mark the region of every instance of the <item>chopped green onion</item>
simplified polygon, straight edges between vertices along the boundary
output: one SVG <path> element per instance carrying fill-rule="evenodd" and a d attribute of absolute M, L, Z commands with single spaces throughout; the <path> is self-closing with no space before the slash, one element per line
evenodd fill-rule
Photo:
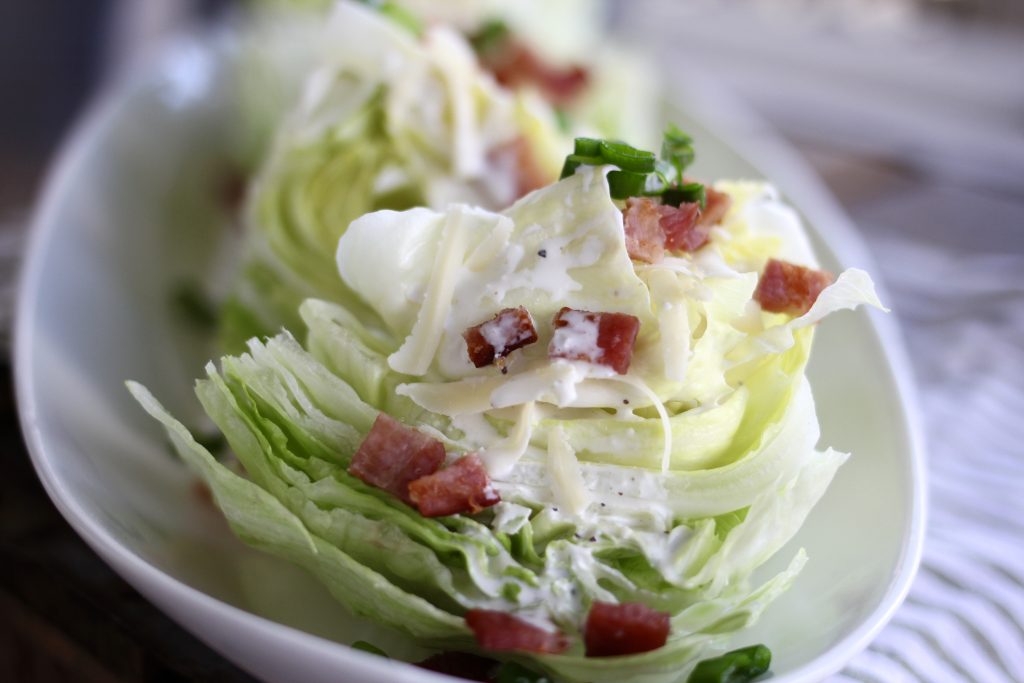
<path fill-rule="evenodd" d="M 475 51 L 479 54 L 484 54 L 491 51 L 500 46 L 508 39 L 510 32 L 508 25 L 504 21 L 498 20 L 489 20 L 469 39 Z"/>
<path fill-rule="evenodd" d="M 664 134 L 661 152 L 661 157 L 672 164 L 677 169 L 678 179 L 682 178 L 683 170 L 694 161 L 693 139 L 673 124 L 670 124 Z"/>
<path fill-rule="evenodd" d="M 611 196 L 614 199 L 624 199 L 641 195 L 647 178 L 647 174 L 621 170 L 609 172 L 607 177 Z"/>
<path fill-rule="evenodd" d="M 354 642 L 349 646 L 353 649 L 359 650 L 387 658 L 388 656 L 382 649 L 366 641 L 359 640 Z"/>
<path fill-rule="evenodd" d="M 687 679 L 687 683 L 746 683 L 767 672 L 771 662 L 771 652 L 766 646 L 759 644 L 726 653 L 718 657 L 701 661 Z"/>
<path fill-rule="evenodd" d="M 599 156 L 588 156 L 573 154 L 567 156 L 559 179 L 564 179 L 574 174 L 577 168 L 582 165 L 591 165 L 595 166 L 602 165 L 605 161 Z"/>
<path fill-rule="evenodd" d="M 654 153 L 637 149 L 623 143 L 600 141 L 600 154 L 607 163 L 616 165 L 623 170 L 639 173 L 650 173 L 655 170 L 656 162 L 656 157 Z"/>
<path fill-rule="evenodd" d="M 551 679 L 543 674 L 537 673 L 518 664 L 513 662 L 504 662 L 496 670 L 492 679 L 496 683 L 551 683 Z"/>
<path fill-rule="evenodd" d="M 582 137 L 577 137 L 574 143 L 574 154 L 586 156 L 601 156 L 601 149 L 602 141 L 598 139 Z"/>
<path fill-rule="evenodd" d="M 670 162 L 660 158 L 656 163 L 655 169 L 655 173 L 661 180 L 665 188 L 673 185 L 681 179 L 675 166 Z"/>
<path fill-rule="evenodd" d="M 706 190 L 703 184 L 695 182 L 691 182 L 680 186 L 670 187 L 665 189 L 662 195 L 663 203 L 677 207 L 683 203 L 698 203 L 703 211 L 706 205 Z"/>
<path fill-rule="evenodd" d="M 616 165 L 617 170 L 610 171 L 607 176 L 612 198 L 620 200 L 636 196 L 660 197 L 665 204 L 678 206 L 682 203 L 698 203 L 703 210 L 706 203 L 706 190 L 701 183 L 683 183 L 683 169 L 693 161 L 694 155 L 691 138 L 674 125 L 669 125 L 664 134 L 661 160 L 652 152 L 638 149 L 620 141 L 581 137 L 575 139 L 573 154 L 567 155 L 561 174 L 561 180 L 570 176 L 582 165 Z"/>

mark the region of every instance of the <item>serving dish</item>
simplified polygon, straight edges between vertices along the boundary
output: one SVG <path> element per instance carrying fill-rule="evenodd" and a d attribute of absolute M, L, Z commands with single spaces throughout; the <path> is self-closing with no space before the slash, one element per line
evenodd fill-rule
<path fill-rule="evenodd" d="M 16 371 L 22 423 L 34 464 L 50 496 L 79 534 L 121 575 L 179 623 L 246 670 L 265 680 L 444 680 L 438 675 L 338 645 L 367 639 L 397 658 L 414 660 L 429 654 L 396 634 L 351 616 L 303 571 L 247 548 L 233 537 L 217 511 L 203 500 L 190 473 L 172 456 L 160 430 L 133 401 L 122 383 L 130 378 L 150 386 L 172 412 L 198 425 L 202 415 L 186 378 L 197 377 L 214 351 L 209 334 L 189 321 L 173 303 L 182 284 L 217 277 L 231 230 L 219 191 L 230 156 L 234 113 L 230 100 L 233 52 L 230 41 L 207 36 L 180 39 L 158 62 L 101 96 L 57 161 L 36 215 L 18 304 Z M 812 559 L 791 591 L 776 602 L 757 626 L 737 637 L 737 645 L 763 641 L 773 649 L 775 681 L 816 681 L 839 668 L 881 628 L 905 595 L 919 559 L 924 525 L 923 464 L 907 364 L 892 320 L 858 310 L 822 324 L 810 368 L 825 443 L 854 454 L 797 537 L 761 570 L 767 576 L 802 546 Z M 823 266 L 835 272 L 851 264 L 873 270 L 865 249 L 828 199 L 754 119 L 731 101 L 691 82 L 672 89 L 671 118 L 693 134 L 701 154 L 694 174 L 705 177 L 771 177 L 807 217 Z"/>

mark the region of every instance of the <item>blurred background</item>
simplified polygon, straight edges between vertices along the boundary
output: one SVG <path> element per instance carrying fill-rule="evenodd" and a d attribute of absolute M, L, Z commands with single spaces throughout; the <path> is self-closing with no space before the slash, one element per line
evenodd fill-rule
<path fill-rule="evenodd" d="M 623 40 L 649 49 L 671 84 L 697 73 L 744 101 L 819 175 L 864 235 L 880 265 L 906 336 L 922 394 L 925 430 L 931 443 L 932 517 L 925 566 L 907 604 L 876 644 L 836 680 L 1024 680 L 1024 578 L 1022 510 L 1024 382 L 1024 1 L 1011 0 L 622 0 L 608 4 L 609 27 Z M 71 533 L 44 496 L 22 450 L 11 398 L 4 398 L 2 441 L 9 470 L 0 499 L 0 680 L 249 680 L 170 623 L 125 586 Z M 232 14 L 242 2 L 225 0 L 5 0 L 0 9 L 0 332 L 9 335 L 16 270 L 32 209 L 48 164 L 77 116 L 100 88 L 152 57 L 164 37 Z"/>
<path fill-rule="evenodd" d="M 1009 0 L 621 0 L 609 3 L 609 22 L 619 36 L 654 52 L 670 81 L 698 71 L 740 94 L 815 166 L 858 223 L 885 223 L 906 233 L 932 235 L 945 225 L 970 217 L 973 227 L 965 247 L 979 246 L 978 230 L 1022 250 L 1024 237 L 1001 234 L 1021 225 L 1020 195 L 1024 194 L 1024 2 Z M 5 95 L 0 117 L 0 221 L 4 243 L 16 242 L 45 168 L 71 122 L 100 85 L 152 56 L 162 37 L 237 10 L 242 0 L 102 0 L 17 2 L 10 0 L 0 5 L 0 86 Z"/>

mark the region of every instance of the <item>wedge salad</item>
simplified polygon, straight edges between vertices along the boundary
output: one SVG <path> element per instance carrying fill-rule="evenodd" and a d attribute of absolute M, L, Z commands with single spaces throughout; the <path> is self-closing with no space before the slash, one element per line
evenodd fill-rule
<path fill-rule="evenodd" d="M 352 612 L 399 630 L 424 645 L 448 652 L 473 653 L 565 681 L 680 681 L 791 585 L 807 558 L 800 550 L 781 573 L 755 583 L 753 573 L 795 534 L 847 455 L 818 445 L 819 427 L 805 370 L 816 323 L 831 313 L 863 304 L 881 307 L 867 273 L 851 268 L 834 277 L 820 270 L 798 216 L 765 182 L 720 181 L 707 186 L 684 175 L 694 153 L 689 137 L 670 126 L 659 156 L 620 142 L 578 137 L 560 178 L 497 212 L 469 204 L 370 212 L 351 221 L 332 250 L 338 284 L 297 309 L 308 334 L 249 339 L 247 352 L 209 364 L 195 391 L 241 467 L 217 459 L 141 385 L 128 386 L 146 410 L 164 425 L 181 456 L 203 478 L 235 532 L 247 543 L 306 567 Z M 762 650 L 750 650 L 743 661 L 762 662 Z"/>

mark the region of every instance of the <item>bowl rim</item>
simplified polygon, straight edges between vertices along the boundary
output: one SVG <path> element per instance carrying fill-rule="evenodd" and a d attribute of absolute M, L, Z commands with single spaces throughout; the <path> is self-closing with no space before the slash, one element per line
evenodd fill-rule
<path fill-rule="evenodd" d="M 180 35 L 169 42 L 156 60 L 135 67 L 114 82 L 102 85 L 67 133 L 46 172 L 30 223 L 17 290 L 13 350 L 15 393 L 21 429 L 34 468 L 50 499 L 74 530 L 118 574 L 188 632 L 254 676 L 261 674 L 232 656 L 215 639 L 190 628 L 176 610 L 185 606 L 209 619 L 243 630 L 255 629 L 294 650 L 305 651 L 344 663 L 355 677 L 390 677 L 398 681 L 433 681 L 439 683 L 463 680 L 349 648 L 344 644 L 291 627 L 230 604 L 189 585 L 153 565 L 121 544 L 77 502 L 54 468 L 45 443 L 45 433 L 39 426 L 39 404 L 33 376 L 36 329 L 32 324 L 48 246 L 61 232 L 57 217 L 60 206 L 97 140 L 107 131 L 133 92 L 160 75 L 179 52 L 189 49 L 211 50 L 209 36 Z M 879 605 L 855 630 L 803 666 L 772 678 L 779 683 L 796 683 L 820 680 L 835 672 L 866 647 L 891 618 L 908 593 L 921 560 L 926 524 L 927 493 L 924 442 L 919 420 L 918 401 L 909 361 L 895 318 L 871 314 L 868 325 L 884 349 L 903 415 L 910 447 L 907 462 L 912 483 L 909 524 L 897 569 Z M 867 266 L 875 264 L 859 236 L 817 177 L 784 144 L 752 137 L 746 129 L 771 137 L 770 128 L 715 84 L 701 80 L 699 86 L 675 87 L 675 92 L 688 92 L 687 110 L 701 117 L 704 125 L 761 170 L 772 168 L 772 175 L 802 182 L 807 190 L 799 200 L 790 193 L 801 212 L 827 218 L 835 232 L 828 237 L 828 246 L 849 261 L 851 255 Z M 707 116 L 709 108 L 724 107 L 731 116 Z M 884 283 L 878 282 L 880 295 L 885 295 Z"/>

